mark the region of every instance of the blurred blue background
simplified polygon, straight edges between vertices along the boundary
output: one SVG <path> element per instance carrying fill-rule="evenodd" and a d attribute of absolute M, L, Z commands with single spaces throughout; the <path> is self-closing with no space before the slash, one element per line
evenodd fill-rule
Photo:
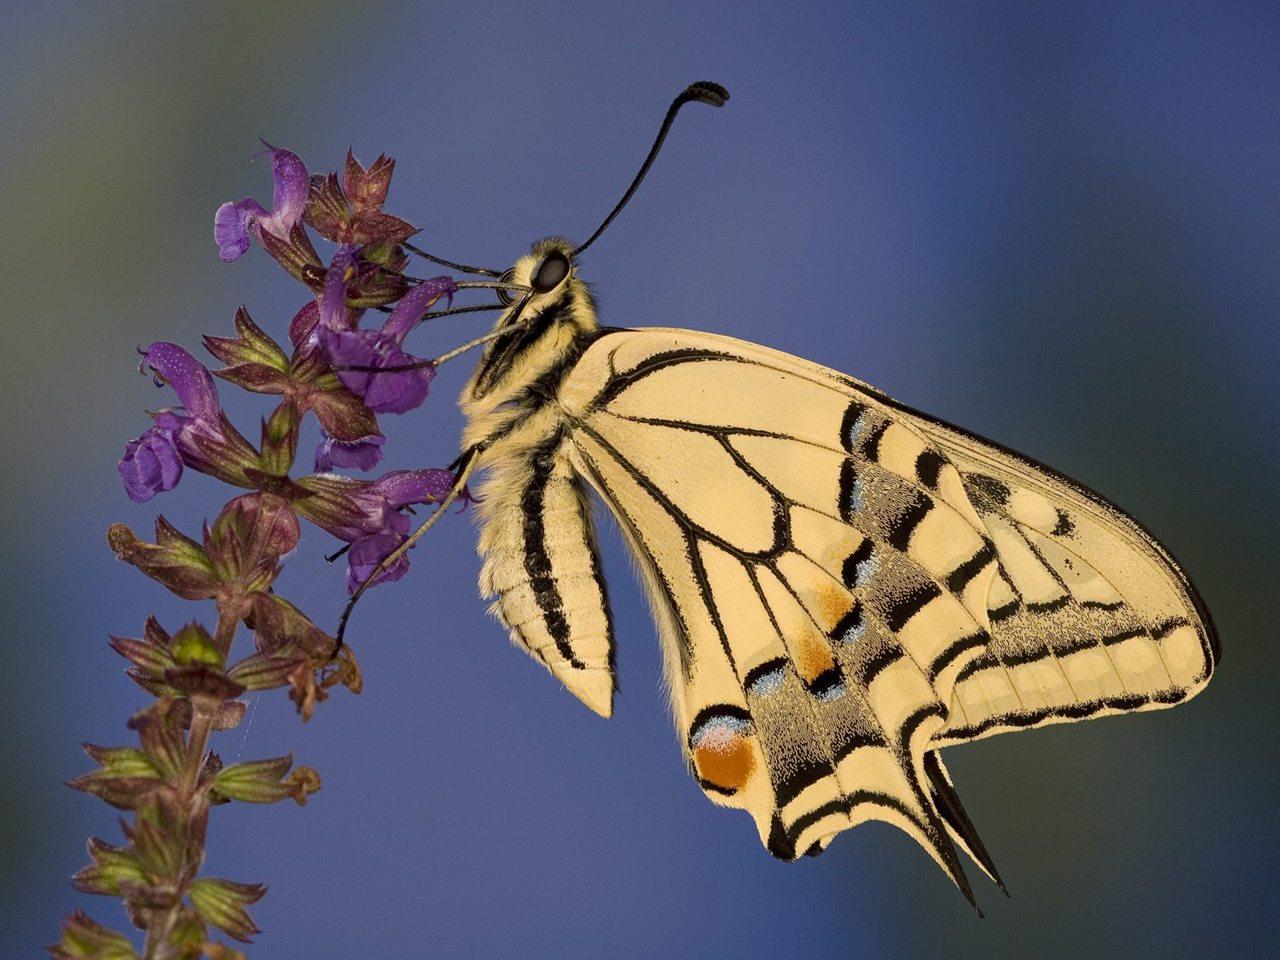
<path fill-rule="evenodd" d="M 1010 902 L 980 882 L 983 922 L 907 837 L 881 824 L 846 833 L 821 859 L 785 866 L 764 854 L 745 815 L 713 809 L 685 773 L 665 709 L 654 632 L 615 530 L 603 531 L 620 641 L 621 694 L 611 723 L 591 715 L 505 639 L 476 596 L 472 524 L 452 516 L 417 550 L 410 578 L 372 593 L 354 621 L 367 692 L 337 695 L 304 727 L 277 691 L 215 745 L 227 761 L 293 752 L 325 778 L 310 807 L 218 808 L 211 823 L 208 871 L 272 887 L 253 912 L 264 932 L 252 956 L 789 957 L 1253 957 L 1271 954 L 1280 931 L 1277 901 L 1276 467 L 1280 211 L 1280 7 L 1273 3 L 389 3 L 10 3 L 0 44 L 5 282 L 1 500 L 6 561 L 0 589 L 6 669 L 0 705 L 0 954 L 32 957 L 73 906 L 122 925 L 118 905 L 70 890 L 89 833 L 119 839 L 111 811 L 60 783 L 89 768 L 78 742 L 125 743 L 124 718 L 143 701 L 103 642 L 107 633 L 136 634 L 149 611 L 175 627 L 193 611 L 109 556 L 103 531 L 119 519 L 145 533 L 157 509 L 190 530 L 226 496 L 214 481 L 190 473 L 178 490 L 141 507 L 121 493 L 114 462 L 164 398 L 134 373 L 136 343 L 227 333 L 240 302 L 279 337 L 304 293 L 257 249 L 235 265 L 219 264 L 209 233 L 218 202 L 270 194 L 268 166 L 248 163 L 260 135 L 298 151 L 313 170 L 336 169 L 349 144 L 367 161 L 383 150 L 400 159 L 388 208 L 423 226 L 422 245 L 456 259 L 505 265 L 548 232 L 585 238 L 628 183 L 670 98 L 692 79 L 716 79 L 734 95 L 723 111 L 689 108 L 637 199 L 583 262 L 609 324 L 689 326 L 741 336 L 821 361 L 1052 464 L 1127 506 L 1169 544 L 1198 582 L 1222 629 L 1225 663 L 1204 696 L 1179 709 L 994 739 L 946 755 L 960 791 L 1014 894 Z M 393 466 L 444 465 L 456 454 L 458 363 L 418 415 L 386 419 Z M 311 529 L 280 588 L 324 624 L 335 621 L 343 574 L 319 559 L 332 542 Z M 411 347 L 428 354 L 477 334 L 486 321 L 457 317 L 416 334 Z M 265 405 L 223 389 L 249 435 Z"/>

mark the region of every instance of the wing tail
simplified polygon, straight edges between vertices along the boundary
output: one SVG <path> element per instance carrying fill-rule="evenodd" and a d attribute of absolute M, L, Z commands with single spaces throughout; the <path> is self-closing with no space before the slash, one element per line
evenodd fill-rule
<path fill-rule="evenodd" d="M 950 777 L 942 763 L 938 751 L 932 750 L 924 754 L 924 769 L 928 783 L 931 801 L 949 831 L 965 852 L 1008 897 L 1009 892 L 985 846 L 960 801 Z"/>

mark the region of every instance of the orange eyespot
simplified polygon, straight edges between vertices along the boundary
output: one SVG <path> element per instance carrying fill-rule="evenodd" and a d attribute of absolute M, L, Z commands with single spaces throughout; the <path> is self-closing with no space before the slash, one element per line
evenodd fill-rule
<path fill-rule="evenodd" d="M 745 786 L 755 768 L 754 754 L 748 738 L 735 731 L 719 727 L 707 733 L 694 750 L 694 764 L 700 778 L 726 791 L 736 791 Z"/>

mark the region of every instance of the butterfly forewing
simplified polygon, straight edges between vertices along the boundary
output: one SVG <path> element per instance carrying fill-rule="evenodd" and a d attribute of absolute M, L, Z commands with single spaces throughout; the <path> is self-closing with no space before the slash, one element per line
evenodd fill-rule
<path fill-rule="evenodd" d="M 1029 460 L 948 425 L 929 422 L 921 428 L 962 472 L 963 482 L 999 553 L 1000 574 L 989 595 L 990 645 L 960 673 L 948 726 L 939 737 L 939 743 L 961 742 L 996 733 L 1093 716 L 1172 705 L 1196 694 L 1207 682 L 1218 657 L 1216 633 L 1196 591 L 1168 552 L 1131 518 L 1099 496 Z"/>

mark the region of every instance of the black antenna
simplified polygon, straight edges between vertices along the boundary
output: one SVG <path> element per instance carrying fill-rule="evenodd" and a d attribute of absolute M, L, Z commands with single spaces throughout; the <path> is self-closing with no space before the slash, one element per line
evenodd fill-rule
<path fill-rule="evenodd" d="M 684 104 L 694 101 L 720 107 L 730 98 L 729 92 L 721 85 L 707 81 L 700 81 L 690 85 L 674 100 L 668 110 L 651 150 L 627 191 L 614 208 L 591 236 L 572 252 L 575 257 L 592 244 L 605 230 L 633 196 L 653 163 L 679 111 Z"/>
<path fill-rule="evenodd" d="M 451 261 L 431 254 L 410 243 L 402 241 L 401 246 L 422 258 L 457 271 L 497 278 L 501 276 L 500 272 L 481 267 L 472 266 Z"/>

